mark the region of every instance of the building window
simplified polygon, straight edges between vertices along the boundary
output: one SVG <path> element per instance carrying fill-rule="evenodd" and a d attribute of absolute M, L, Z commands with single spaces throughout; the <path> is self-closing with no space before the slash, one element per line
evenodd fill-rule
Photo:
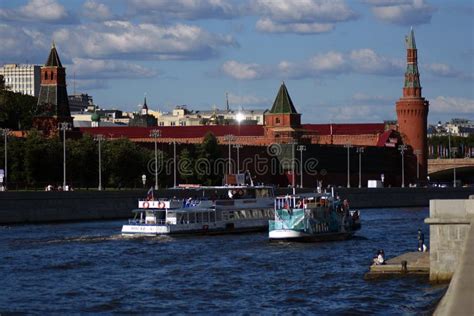
<path fill-rule="evenodd" d="M 280 124 L 280 118 L 276 118 L 275 121 L 276 124 Z"/>
<path fill-rule="evenodd" d="M 170 122 L 171 127 L 172 126 L 175 126 L 176 125 L 174 121 Z"/>

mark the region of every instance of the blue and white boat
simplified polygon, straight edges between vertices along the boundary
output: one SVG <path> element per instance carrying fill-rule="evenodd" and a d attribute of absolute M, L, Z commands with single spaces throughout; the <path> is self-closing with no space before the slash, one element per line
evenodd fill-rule
<path fill-rule="evenodd" d="M 161 235 L 200 234 L 216 234 L 264 231 L 268 229 L 268 220 L 274 217 L 273 203 L 274 199 L 273 187 L 268 186 L 239 185 L 235 186 L 202 186 L 194 187 L 192 191 L 187 187 L 185 192 L 193 192 L 193 198 L 177 199 L 144 200 L 138 202 L 138 208 L 132 211 L 136 216 L 122 227 L 122 235 L 154 236 Z"/>
<path fill-rule="evenodd" d="M 360 229 L 359 211 L 351 212 L 347 201 L 342 201 L 338 198 L 334 197 L 330 194 L 322 193 L 307 193 L 309 194 L 291 195 L 276 197 L 274 203 L 275 215 L 274 219 L 269 221 L 269 239 L 272 241 L 321 241 L 344 240 L 352 237 L 357 229 Z"/>

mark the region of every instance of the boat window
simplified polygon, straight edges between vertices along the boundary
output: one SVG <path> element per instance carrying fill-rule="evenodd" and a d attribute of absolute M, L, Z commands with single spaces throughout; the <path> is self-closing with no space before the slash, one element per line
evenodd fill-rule
<path fill-rule="evenodd" d="M 210 217 L 210 222 L 215 222 L 216 220 L 215 216 L 215 212 L 211 212 L 209 213 Z"/>
<path fill-rule="evenodd" d="M 187 223 L 187 221 L 186 214 L 182 213 L 179 213 L 178 216 L 178 223 L 183 224 Z"/>
<path fill-rule="evenodd" d="M 269 188 L 261 188 L 256 190 L 256 195 L 257 199 L 259 197 L 271 197 L 272 195 Z"/>
<path fill-rule="evenodd" d="M 234 213 L 234 211 L 229 211 L 228 215 L 228 219 L 234 219 L 235 218 Z"/>
<path fill-rule="evenodd" d="M 197 213 L 196 214 L 196 222 L 198 223 L 202 223 L 202 214 L 203 213 L 199 212 Z"/>
<path fill-rule="evenodd" d="M 196 221 L 196 214 L 194 212 L 190 212 L 189 215 L 189 223 L 195 223 Z"/>

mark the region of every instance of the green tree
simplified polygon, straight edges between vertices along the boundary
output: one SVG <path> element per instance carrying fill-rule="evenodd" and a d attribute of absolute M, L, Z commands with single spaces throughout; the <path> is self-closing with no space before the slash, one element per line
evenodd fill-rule
<path fill-rule="evenodd" d="M 0 126 L 17 130 L 29 130 L 32 125 L 32 121 L 36 108 L 37 98 L 19 93 L 15 93 L 4 89 L 0 89 Z"/>
<path fill-rule="evenodd" d="M 140 147 L 127 139 L 123 138 L 118 140 L 104 142 L 102 153 L 103 164 L 104 168 L 103 179 L 103 183 L 113 187 L 132 187 L 141 186 L 141 174 L 151 174 L 148 171 L 148 166 L 152 156 L 152 152 L 148 149 Z"/>
<path fill-rule="evenodd" d="M 178 167 L 179 177 L 184 180 L 186 184 L 190 183 L 194 183 L 196 180 L 195 162 L 194 155 L 186 148 L 184 148 L 179 154 L 178 160 L 177 161 Z"/>
<path fill-rule="evenodd" d="M 98 148 L 96 143 L 92 137 L 86 134 L 82 138 L 74 140 L 67 140 L 66 144 L 67 150 L 67 174 L 70 181 L 67 182 L 73 183 L 77 187 L 84 187 L 86 188 L 98 186 Z"/>
<path fill-rule="evenodd" d="M 223 171 L 220 167 L 219 162 L 220 158 L 222 158 L 217 139 L 213 133 L 209 132 L 205 136 L 203 142 L 198 147 L 197 153 L 198 159 L 196 163 L 197 179 L 201 184 L 206 185 L 218 185 L 222 183 L 223 175 Z M 205 171 L 202 167 L 204 163 L 208 165 L 209 169 Z"/>

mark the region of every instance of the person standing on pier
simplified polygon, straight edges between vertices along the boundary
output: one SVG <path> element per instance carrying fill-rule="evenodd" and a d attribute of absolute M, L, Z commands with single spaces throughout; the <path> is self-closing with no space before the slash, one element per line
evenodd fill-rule
<path fill-rule="evenodd" d="M 421 252 L 425 250 L 423 248 L 424 244 L 424 235 L 422 231 L 420 230 L 422 229 L 418 229 L 418 252 L 419 250 Z"/>

